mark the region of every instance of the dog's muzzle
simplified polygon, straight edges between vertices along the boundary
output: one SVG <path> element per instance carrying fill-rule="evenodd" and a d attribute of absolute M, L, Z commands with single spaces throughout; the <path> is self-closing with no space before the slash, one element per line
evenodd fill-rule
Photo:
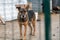
<path fill-rule="evenodd" d="M 25 14 L 21 14 L 20 17 L 20 21 L 22 22 L 26 22 L 27 20 L 27 15 Z"/>
<path fill-rule="evenodd" d="M 24 15 L 21 15 L 21 18 L 26 18 L 26 15 L 22 14 Z"/>

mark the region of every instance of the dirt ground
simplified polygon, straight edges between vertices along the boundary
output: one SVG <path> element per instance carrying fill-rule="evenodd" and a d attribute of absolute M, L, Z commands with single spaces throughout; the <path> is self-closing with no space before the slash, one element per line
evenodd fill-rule
<path fill-rule="evenodd" d="M 20 35 L 19 26 L 17 20 L 12 21 L 6 22 L 6 25 L 4 25 L 0 24 L 0 40 L 19 40 L 20 39 Z M 29 26 L 27 29 L 27 40 L 45 40 L 44 36 L 45 38 L 45 34 L 43 33 L 45 33 L 44 29 L 45 31 L 44 20 L 44 15 L 42 13 L 40 16 L 40 20 L 42 21 L 36 21 L 36 35 L 34 36 L 30 36 L 29 34 L 30 30 L 29 32 Z M 59 22 L 60 19 L 59 18 L 60 14 L 51 14 L 51 39 L 54 40 L 59 40 L 60 38 L 59 34 L 60 36 L 60 25 L 59 27 L 60 21 Z M 24 31 L 24 26 L 23 29 Z"/>

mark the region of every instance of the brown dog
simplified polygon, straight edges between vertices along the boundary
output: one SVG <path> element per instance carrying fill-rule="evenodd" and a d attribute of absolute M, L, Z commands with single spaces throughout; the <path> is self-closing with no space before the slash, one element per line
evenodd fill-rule
<path fill-rule="evenodd" d="M 26 33 L 27 28 L 28 24 L 31 30 L 31 33 L 29 34 L 34 35 L 35 35 L 35 15 L 33 11 L 34 10 L 29 10 L 28 12 L 27 8 L 15 7 L 17 8 L 19 12 L 18 11 L 18 15 L 17 19 L 18 17 L 18 21 L 20 28 L 20 39 L 22 36 L 22 25 L 24 25 L 24 37 L 26 40 Z M 32 28 L 31 23 L 33 25 L 34 31 L 32 33 Z M 24 4 L 24 6 L 25 6 L 25 5 Z"/>

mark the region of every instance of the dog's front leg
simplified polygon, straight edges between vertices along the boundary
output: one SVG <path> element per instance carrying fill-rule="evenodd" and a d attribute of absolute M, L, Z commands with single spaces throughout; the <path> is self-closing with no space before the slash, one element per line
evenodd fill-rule
<path fill-rule="evenodd" d="M 24 40 L 26 40 L 26 37 L 27 25 L 24 25 Z"/>
<path fill-rule="evenodd" d="M 33 34 L 31 35 L 35 36 L 35 29 L 36 31 L 35 25 L 35 21 L 32 21 L 33 28 L 34 30 L 33 29 Z"/>
<path fill-rule="evenodd" d="M 32 28 L 31 23 L 28 23 L 28 24 L 30 28 L 30 35 L 32 35 Z"/>
<path fill-rule="evenodd" d="M 22 40 L 23 39 L 22 36 L 22 26 L 23 25 L 19 24 L 20 28 L 20 39 Z"/>

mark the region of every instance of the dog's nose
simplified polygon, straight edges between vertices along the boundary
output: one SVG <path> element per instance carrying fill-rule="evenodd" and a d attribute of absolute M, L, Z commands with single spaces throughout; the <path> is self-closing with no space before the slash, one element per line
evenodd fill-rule
<path fill-rule="evenodd" d="M 24 14 L 23 17 L 24 19 Z"/>
<path fill-rule="evenodd" d="M 24 18 L 24 15 L 21 15 L 21 18 Z"/>
<path fill-rule="evenodd" d="M 26 18 L 26 15 L 23 15 L 23 18 Z"/>

